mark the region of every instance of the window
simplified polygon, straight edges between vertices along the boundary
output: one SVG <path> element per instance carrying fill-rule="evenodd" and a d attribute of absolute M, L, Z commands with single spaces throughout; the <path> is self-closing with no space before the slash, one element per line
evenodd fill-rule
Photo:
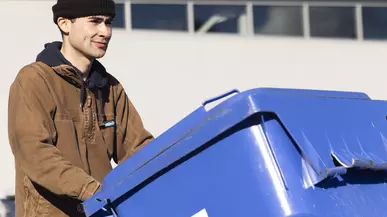
<path fill-rule="evenodd" d="M 355 7 L 315 7 L 311 6 L 309 9 L 310 25 L 310 35 L 313 37 L 321 37 L 344 38 L 356 38 Z"/>
<path fill-rule="evenodd" d="M 246 23 L 246 7 L 242 5 L 194 5 L 194 26 L 196 32 L 206 32 L 229 33 L 239 33 L 245 31 L 247 26 Z"/>
<path fill-rule="evenodd" d="M 132 26 L 133 29 L 139 29 L 162 30 L 188 31 L 187 18 L 187 9 L 186 5 L 162 4 L 134 4 L 134 2 L 131 6 Z"/>
<path fill-rule="evenodd" d="M 363 7 L 362 13 L 363 21 L 363 33 L 364 39 L 377 39 L 375 40 L 387 39 L 387 8 L 385 7 Z"/>
<path fill-rule="evenodd" d="M 113 22 L 112 23 L 112 27 L 115 28 L 125 28 L 125 9 L 124 11 L 125 4 L 121 3 L 117 3 L 116 5 L 115 3 L 115 9 L 116 7 L 115 13 L 116 11 L 116 16 Z"/>
<path fill-rule="evenodd" d="M 269 35 L 275 35 L 298 36 L 303 36 L 302 10 L 300 6 L 253 6 L 254 21 L 254 31 L 256 34 Z"/>

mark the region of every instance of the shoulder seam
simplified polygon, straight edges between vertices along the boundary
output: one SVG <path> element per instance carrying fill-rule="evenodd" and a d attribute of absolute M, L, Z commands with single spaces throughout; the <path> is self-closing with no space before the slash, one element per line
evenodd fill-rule
<path fill-rule="evenodd" d="M 41 65 L 45 63 L 36 62 L 31 64 L 29 65 L 34 68 L 35 70 L 36 68 L 36 72 L 38 72 L 41 77 L 44 78 L 46 77 L 44 76 L 48 73 L 43 73 L 47 70 L 45 69 L 46 67 L 44 67 Z M 51 67 L 49 68 L 52 70 L 54 70 Z M 48 67 L 50 66 L 46 66 Z"/>

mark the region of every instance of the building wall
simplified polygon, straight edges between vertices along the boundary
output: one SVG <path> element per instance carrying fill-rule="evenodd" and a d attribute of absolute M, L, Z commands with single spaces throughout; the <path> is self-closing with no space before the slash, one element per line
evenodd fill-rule
<path fill-rule="evenodd" d="M 357 91 L 366 92 L 374 99 L 387 99 L 387 93 L 385 89 L 387 64 L 386 57 L 387 44 L 380 42 L 347 40 L 309 39 L 274 37 L 240 37 L 236 35 L 215 34 L 198 36 L 184 33 L 178 33 L 116 30 L 106 56 L 101 60 L 110 72 L 123 83 L 129 96 L 141 114 L 147 128 L 157 136 L 199 106 L 204 100 L 234 88 L 242 90 L 259 87 L 279 87 Z M 54 1 L 29 1 L 0 1 L 0 17 L 3 22 L 0 38 L 2 43 L 0 57 L 2 76 L 0 88 L 0 100 L 4 102 L 0 109 L 0 142 L 0 156 L 4 175 L 0 185 L 0 194 L 13 194 L 14 171 L 13 157 L 8 144 L 7 129 L 7 106 L 9 86 L 22 66 L 33 61 L 36 55 L 43 47 L 44 43 L 55 40 L 60 40 L 59 32 L 52 20 L 51 9 Z"/>

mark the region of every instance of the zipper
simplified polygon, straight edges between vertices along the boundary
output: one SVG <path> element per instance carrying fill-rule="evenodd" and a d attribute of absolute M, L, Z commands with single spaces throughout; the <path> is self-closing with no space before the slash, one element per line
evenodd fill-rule
<path fill-rule="evenodd" d="M 86 121 L 86 127 L 85 125 L 86 131 L 86 135 L 85 146 L 85 159 L 87 167 L 88 173 L 90 176 L 91 174 L 91 170 L 90 165 L 88 159 L 88 147 L 87 149 L 88 143 L 88 138 L 89 140 L 92 136 L 92 130 L 94 122 L 93 118 L 92 99 L 91 93 L 87 88 L 86 90 L 87 98 L 85 103 L 86 111 L 85 117 L 89 120 Z"/>
<path fill-rule="evenodd" d="M 88 89 L 87 91 L 87 98 L 86 105 L 88 112 L 88 116 L 87 127 L 86 125 L 87 129 L 87 134 L 88 138 L 91 138 L 92 136 L 93 118 L 93 112 L 91 104 L 92 106 L 92 100 L 91 95 Z"/>

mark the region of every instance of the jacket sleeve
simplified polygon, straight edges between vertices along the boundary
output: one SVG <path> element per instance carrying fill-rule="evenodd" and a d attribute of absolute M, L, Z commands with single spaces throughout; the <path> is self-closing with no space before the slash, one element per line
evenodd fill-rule
<path fill-rule="evenodd" d="M 80 168 L 74 166 L 62 156 L 61 151 L 55 147 L 55 137 L 56 133 L 52 114 L 55 110 L 55 105 L 51 96 L 50 91 L 43 78 L 32 66 L 25 66 L 20 72 L 10 88 L 8 106 L 8 133 L 11 149 L 15 157 L 15 163 L 22 168 L 23 172 L 28 176 L 30 180 L 58 195 L 68 196 L 83 201 L 87 199 L 99 189 L 100 183 L 87 174 Z"/>
<path fill-rule="evenodd" d="M 134 153 L 146 145 L 154 139 L 153 135 L 145 129 L 141 118 L 135 107 L 129 99 L 124 89 L 120 83 L 116 87 L 117 98 L 116 101 L 116 128 L 117 126 L 116 135 L 116 152 L 114 155 L 114 161 L 118 164 L 124 161 Z"/>

